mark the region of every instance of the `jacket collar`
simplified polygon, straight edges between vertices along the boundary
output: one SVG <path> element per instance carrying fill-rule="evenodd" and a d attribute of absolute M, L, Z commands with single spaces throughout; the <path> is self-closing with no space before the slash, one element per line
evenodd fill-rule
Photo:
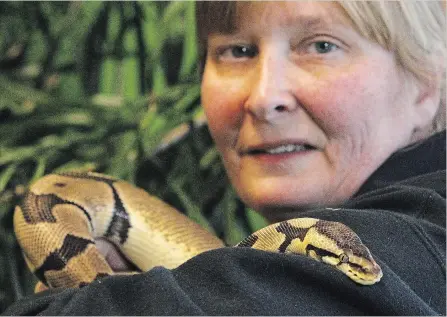
<path fill-rule="evenodd" d="M 426 139 L 408 146 L 397 151 L 386 160 L 368 179 L 354 196 L 358 196 L 366 192 L 409 178 L 446 169 L 446 131 L 444 130 Z"/>

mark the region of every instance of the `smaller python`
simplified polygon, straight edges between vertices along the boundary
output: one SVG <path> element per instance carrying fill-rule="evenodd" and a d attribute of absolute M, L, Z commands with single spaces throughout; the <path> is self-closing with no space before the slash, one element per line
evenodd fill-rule
<path fill-rule="evenodd" d="M 190 219 L 162 201 L 130 183 L 101 174 L 92 172 L 82 173 L 73 172 L 60 174 L 51 174 L 43 177 L 30 186 L 21 204 L 16 207 L 14 214 L 14 227 L 16 236 L 28 266 L 41 282 L 50 288 L 65 287 L 82 287 L 99 278 L 115 274 L 95 244 L 95 239 L 104 238 L 114 244 L 130 262 L 134 264 L 142 271 L 147 271 L 156 266 L 175 268 L 200 253 L 219 248 L 226 247 L 224 243 L 212 234 Z M 341 271 L 358 284 L 370 285 L 380 281 L 382 274 L 381 268 L 374 260 L 369 250 L 349 227 L 341 223 L 311 218 L 295 218 L 270 225 L 255 232 L 234 247 L 246 247 L 271 252 L 304 255 L 318 261 L 326 263 Z"/>

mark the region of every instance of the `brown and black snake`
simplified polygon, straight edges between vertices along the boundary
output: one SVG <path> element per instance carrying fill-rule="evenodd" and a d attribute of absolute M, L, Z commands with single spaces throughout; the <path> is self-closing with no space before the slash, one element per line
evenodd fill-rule
<path fill-rule="evenodd" d="M 95 238 L 105 238 L 116 246 L 122 254 L 142 271 L 146 271 L 156 266 L 175 268 L 189 259 L 205 251 L 225 247 L 224 243 L 212 234 L 172 207 L 155 197 L 127 182 L 97 173 L 74 173 L 52 174 L 43 177 L 31 185 L 20 205 L 16 207 L 14 214 L 14 226 L 16 235 L 28 266 L 41 282 L 51 288 L 62 287 L 81 287 L 101 277 L 116 274 L 96 247 Z M 247 247 L 266 251 L 307 256 L 311 258 L 328 264 L 341 271 L 358 284 L 369 285 L 378 282 L 382 276 L 381 268 L 374 260 L 369 250 L 352 230 L 342 223 L 310 218 L 296 218 L 273 224 L 255 232 L 234 247 Z"/>

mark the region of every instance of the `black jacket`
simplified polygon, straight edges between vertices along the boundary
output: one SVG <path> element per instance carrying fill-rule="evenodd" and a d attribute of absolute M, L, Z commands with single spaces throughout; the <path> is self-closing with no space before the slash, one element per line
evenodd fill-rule
<path fill-rule="evenodd" d="M 445 235 L 446 207 L 445 200 L 446 180 L 445 131 L 421 143 L 406 148 L 394 154 L 374 173 L 354 197 L 338 209 L 319 209 L 303 213 L 302 217 L 311 217 L 342 222 L 352 228 L 369 248 L 385 274 L 380 282 L 371 286 L 362 286 L 353 282 L 342 273 L 329 266 L 305 257 L 270 253 L 244 248 L 225 248 L 204 253 L 194 258 L 173 270 L 158 267 L 140 275 L 109 277 L 78 290 L 49 291 L 23 299 L 10 307 L 3 314 L 8 315 L 33 314 L 56 315 L 365 315 L 446 315 Z"/>

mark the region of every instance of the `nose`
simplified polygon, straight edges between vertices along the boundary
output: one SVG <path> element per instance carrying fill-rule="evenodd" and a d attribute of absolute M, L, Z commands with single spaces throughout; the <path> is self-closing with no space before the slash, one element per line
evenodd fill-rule
<path fill-rule="evenodd" d="M 290 89 L 287 73 L 287 56 L 282 57 L 280 52 L 273 51 L 260 53 L 255 67 L 250 77 L 251 82 L 249 95 L 245 103 L 246 110 L 259 120 L 262 121 L 272 122 L 281 118 L 294 111 L 297 107 L 297 101 Z"/>

